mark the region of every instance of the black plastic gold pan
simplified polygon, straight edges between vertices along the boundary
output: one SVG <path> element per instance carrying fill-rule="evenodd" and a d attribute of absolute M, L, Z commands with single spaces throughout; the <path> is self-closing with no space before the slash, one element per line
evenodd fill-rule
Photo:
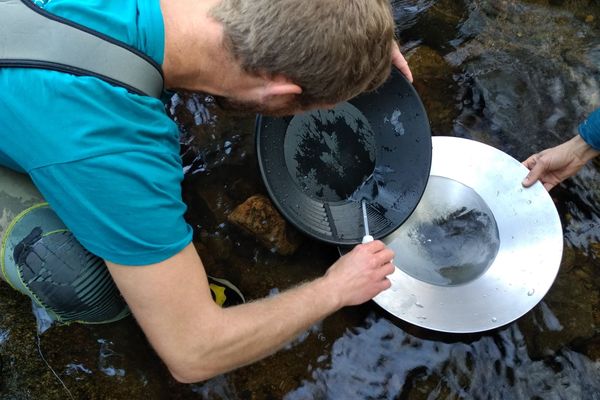
<path fill-rule="evenodd" d="M 394 71 L 388 81 L 377 91 L 359 96 L 330 110 L 315 110 L 291 117 L 279 118 L 258 116 L 256 126 L 256 138 L 257 154 L 262 177 L 272 201 L 286 219 L 302 232 L 318 240 L 342 246 L 360 243 L 364 233 L 361 202 L 366 201 L 370 234 L 378 239 L 394 232 L 411 214 L 421 199 L 429 177 L 432 153 L 431 131 L 425 109 L 415 89 L 399 72 Z"/>

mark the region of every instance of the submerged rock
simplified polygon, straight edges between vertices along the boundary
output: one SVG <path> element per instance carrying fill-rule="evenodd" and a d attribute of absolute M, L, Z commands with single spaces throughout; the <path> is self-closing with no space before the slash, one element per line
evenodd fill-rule
<path fill-rule="evenodd" d="M 234 209 L 228 216 L 228 221 L 239 227 L 243 230 L 257 238 L 261 244 L 275 252 L 282 255 L 291 255 L 297 250 L 300 244 L 300 238 L 298 234 L 289 227 L 283 218 L 277 211 L 272 204 L 269 199 L 262 195 L 256 195 L 250 197 L 243 203 Z"/>
<path fill-rule="evenodd" d="M 574 345 L 587 342 L 595 336 L 600 325 L 600 316 L 596 311 L 600 306 L 600 294 L 593 282 L 594 265 L 581 255 L 575 254 L 572 248 L 566 247 L 560 272 L 554 284 L 542 302 L 525 317 L 518 321 L 522 330 L 532 358 L 540 358 L 558 351 L 567 344 Z M 588 356 L 593 356 L 592 352 Z"/>
<path fill-rule="evenodd" d="M 439 53 L 429 47 L 421 46 L 416 49 L 407 56 L 414 76 L 414 85 L 423 102 L 429 117 L 433 135 L 446 135 L 452 131 L 453 121 L 458 115 L 458 107 L 455 105 L 456 101 L 454 97 L 457 89 L 453 77 L 453 69 Z"/>

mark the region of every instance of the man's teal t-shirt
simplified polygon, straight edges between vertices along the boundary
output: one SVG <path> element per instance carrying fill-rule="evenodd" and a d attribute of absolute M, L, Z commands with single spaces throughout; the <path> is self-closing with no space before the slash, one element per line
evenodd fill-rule
<path fill-rule="evenodd" d="M 91 252 L 112 262 L 128 265 L 143 265 L 162 261 L 177 253 L 192 240 L 192 228 L 183 220 L 186 207 L 181 198 L 182 167 L 179 152 L 179 133 L 176 125 L 165 113 L 164 105 L 160 100 L 134 94 L 93 77 L 82 77 L 59 72 L 34 69 L 5 68 L 0 71 L 0 164 L 29 174 L 37 187 L 54 210 L 81 243 Z M 164 25 L 158 0 L 36 0 L 35 4 L 50 12 L 105 34 L 136 48 L 162 65 L 164 54 Z"/>

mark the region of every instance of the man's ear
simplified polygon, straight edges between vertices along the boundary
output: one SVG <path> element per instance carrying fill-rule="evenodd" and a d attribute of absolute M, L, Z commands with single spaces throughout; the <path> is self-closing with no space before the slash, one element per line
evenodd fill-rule
<path fill-rule="evenodd" d="M 289 79 L 285 77 L 281 76 L 276 76 L 274 77 L 267 78 L 268 81 L 264 89 L 264 94 L 266 98 L 292 95 L 298 95 L 302 93 L 302 88 L 298 85 L 294 83 Z"/>

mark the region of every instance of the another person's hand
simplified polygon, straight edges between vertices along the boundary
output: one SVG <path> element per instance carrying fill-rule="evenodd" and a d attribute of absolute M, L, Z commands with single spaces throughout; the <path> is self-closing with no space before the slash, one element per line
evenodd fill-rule
<path fill-rule="evenodd" d="M 413 79 L 412 73 L 406 60 L 402 54 L 398 45 L 395 41 L 392 48 L 392 62 L 395 67 L 412 83 Z"/>
<path fill-rule="evenodd" d="M 390 287 L 391 283 L 386 277 L 394 272 L 394 266 L 392 262 L 395 253 L 388 248 L 380 241 L 374 241 L 369 243 L 357 245 L 352 251 L 342 257 L 330 267 L 326 274 L 325 279 L 331 280 L 334 284 L 341 303 L 344 306 L 361 304 L 371 299 L 384 290 Z"/>
<path fill-rule="evenodd" d="M 552 148 L 547 149 L 531 156 L 523 162 L 524 166 L 531 170 L 522 182 L 523 186 L 529 187 L 539 180 L 548 191 L 564 180 L 578 173 L 581 168 L 590 160 L 597 156 L 600 153 L 592 148 L 584 141 L 580 135 L 578 135 L 568 141 Z"/>

